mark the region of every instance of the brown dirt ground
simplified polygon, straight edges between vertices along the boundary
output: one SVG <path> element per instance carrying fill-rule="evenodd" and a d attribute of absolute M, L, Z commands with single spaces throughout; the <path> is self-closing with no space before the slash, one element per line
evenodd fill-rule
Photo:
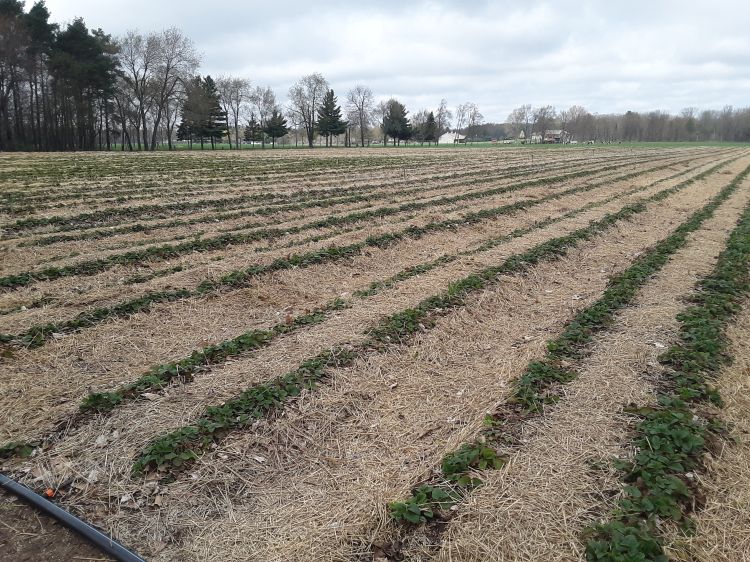
<path fill-rule="evenodd" d="M 110 560 L 95 547 L 51 517 L 38 513 L 32 508 L 4 491 L 0 490 L 0 562 L 60 562 L 83 561 L 103 561 Z"/>

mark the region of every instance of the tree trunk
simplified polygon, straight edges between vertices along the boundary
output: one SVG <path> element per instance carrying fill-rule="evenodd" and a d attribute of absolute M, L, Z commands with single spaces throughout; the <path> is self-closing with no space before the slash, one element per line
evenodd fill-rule
<path fill-rule="evenodd" d="M 305 126 L 308 139 L 309 148 L 313 148 L 314 146 L 314 125 L 310 126 Z"/>

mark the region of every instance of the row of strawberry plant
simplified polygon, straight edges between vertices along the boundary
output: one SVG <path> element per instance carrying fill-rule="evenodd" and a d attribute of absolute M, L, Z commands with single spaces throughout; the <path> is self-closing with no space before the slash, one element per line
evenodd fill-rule
<path fill-rule="evenodd" d="M 372 282 L 367 288 L 355 291 L 354 295 L 362 298 L 371 296 L 413 277 L 426 273 L 438 267 L 452 262 L 461 257 L 474 255 L 491 249 L 514 238 L 523 236 L 537 230 L 576 216 L 614 201 L 651 188 L 660 183 L 669 181 L 685 174 L 685 172 L 679 172 L 651 184 L 633 188 L 624 192 L 618 193 L 600 200 L 592 201 L 573 210 L 535 222 L 527 227 L 515 229 L 506 235 L 489 239 L 475 248 L 451 254 L 445 254 L 434 260 L 411 266 L 388 278 Z M 713 167 L 713 171 L 719 168 Z"/>
<path fill-rule="evenodd" d="M 58 425 L 71 428 L 85 418 L 86 413 L 92 411 L 102 414 L 128 399 L 134 399 L 146 392 L 158 391 L 176 379 L 184 381 L 197 370 L 207 370 L 218 362 L 269 344 L 279 335 L 286 334 L 300 327 L 322 322 L 330 311 L 343 309 L 351 304 L 341 299 L 336 299 L 317 311 L 294 318 L 282 325 L 276 326 L 268 330 L 253 330 L 239 337 L 200 350 L 183 359 L 154 367 L 136 381 L 114 391 L 103 393 L 93 393 L 84 399 L 79 409 L 84 415 L 65 420 Z M 371 284 L 367 290 L 355 292 L 354 297 L 367 298 L 398 283 L 451 261 L 461 255 L 473 255 L 490 249 L 513 238 L 524 236 L 533 231 L 567 219 L 620 198 L 647 189 L 652 186 L 644 186 L 610 196 L 603 200 L 591 202 L 577 209 L 536 222 L 527 227 L 514 230 L 508 235 L 490 239 L 476 248 L 451 255 L 414 267 L 410 267 L 385 280 Z M 7 456 L 26 456 L 46 440 L 31 442 L 13 442 L 0 447 L 0 458 Z M 666 181 L 680 174 L 661 180 Z"/>
<path fill-rule="evenodd" d="M 479 223 L 491 219 L 529 209 L 539 204 L 574 193 L 583 193 L 599 187 L 605 182 L 597 182 L 560 191 L 537 199 L 523 200 L 501 206 L 468 213 L 457 218 L 431 222 L 423 226 L 410 226 L 402 230 L 369 237 L 363 241 L 343 246 L 335 246 L 278 259 L 267 265 L 258 265 L 228 273 L 217 280 L 206 280 L 199 285 L 198 290 L 203 292 L 223 287 L 242 287 L 258 275 L 280 270 L 314 265 L 356 256 L 364 249 L 368 247 L 386 248 L 405 239 L 418 239 L 425 235 Z M 731 162 L 727 161 L 716 165 L 678 184 L 674 189 L 680 189 L 713 173 Z M 633 172 L 620 178 L 621 180 L 641 175 L 645 172 Z"/>
<path fill-rule="evenodd" d="M 354 303 L 339 297 L 311 313 L 307 313 L 276 325 L 268 330 L 252 330 L 235 338 L 209 346 L 193 353 L 187 358 L 154 367 L 138 380 L 118 390 L 104 393 L 94 393 L 85 398 L 81 407 L 82 411 L 95 410 L 100 413 L 110 410 L 127 398 L 133 398 L 147 391 L 156 391 L 177 379 L 184 381 L 194 372 L 249 351 L 255 350 L 269 344 L 277 336 L 287 334 L 300 327 L 305 327 L 323 322 L 329 313 L 347 308 Z M 353 296 L 362 299 L 368 298 L 387 288 L 391 288 L 401 282 L 451 262 L 462 256 L 475 255 L 502 243 L 572 217 L 638 191 L 646 190 L 648 186 L 644 186 L 622 193 L 611 196 L 601 201 L 593 201 L 577 209 L 533 223 L 528 227 L 515 230 L 507 235 L 490 239 L 475 249 L 445 255 L 438 259 L 415 266 L 408 267 L 396 274 L 383 280 L 374 282 L 365 290 L 353 292 Z"/>
<path fill-rule="evenodd" d="M 382 189 L 382 183 L 372 183 L 339 189 L 319 189 L 307 190 L 290 193 L 280 193 L 268 192 L 245 194 L 217 199 L 203 199 L 163 204 L 156 204 L 127 207 L 109 208 L 70 216 L 60 215 L 45 217 L 23 219 L 2 227 L 8 234 L 42 226 L 60 225 L 58 232 L 94 227 L 105 221 L 111 224 L 114 219 L 119 217 L 125 220 L 135 217 L 140 218 L 151 215 L 155 218 L 164 218 L 171 215 L 192 210 L 221 209 L 245 203 L 271 203 L 277 201 L 285 204 L 290 198 L 299 199 L 298 204 L 306 201 L 312 203 L 321 202 L 330 197 L 352 196 L 367 197 L 371 189 Z M 488 174 L 486 170 L 476 172 L 481 182 L 492 180 L 517 177 L 529 173 L 529 166 L 520 166 L 494 174 Z M 465 186 L 470 173 L 462 172 L 452 172 L 433 179 L 460 179 Z M 410 180 L 398 180 L 389 184 L 389 188 L 406 183 L 414 183 Z M 615 161 L 628 161 L 624 156 Z"/>
<path fill-rule="evenodd" d="M 80 408 L 82 412 L 95 411 L 102 413 L 110 410 L 127 399 L 136 398 L 146 392 L 158 391 L 175 380 L 186 381 L 198 370 L 203 371 L 225 360 L 270 344 L 277 336 L 290 333 L 295 329 L 323 322 L 330 312 L 349 307 L 353 302 L 338 298 L 312 313 L 307 313 L 266 330 L 252 330 L 238 337 L 193 352 L 189 357 L 154 367 L 136 381 L 114 391 L 92 394 L 85 398 Z M 406 268 L 400 272 L 384 280 L 372 283 L 367 290 L 354 292 L 353 297 L 364 299 L 415 276 L 450 262 L 461 256 L 474 255 L 514 238 L 523 236 L 533 231 L 567 219 L 649 187 L 644 186 L 610 196 L 600 201 L 593 201 L 577 209 L 536 222 L 525 228 L 516 229 L 507 235 L 491 239 L 474 249 L 443 256 L 439 259 L 416 266 Z M 66 420 L 64 424 L 69 427 L 77 420 Z"/>
<path fill-rule="evenodd" d="M 371 166 L 370 158 L 348 167 L 327 167 L 324 171 L 316 172 L 311 171 L 306 161 L 295 161 L 285 167 L 274 166 L 269 172 L 246 172 L 244 167 L 233 167 L 229 170 L 208 166 L 179 169 L 179 177 L 189 177 L 189 181 L 175 181 L 175 175 L 163 173 L 152 179 L 139 178 L 136 188 L 132 184 L 122 181 L 118 171 L 112 176 L 121 181 L 108 182 L 101 195 L 97 196 L 99 191 L 84 187 L 78 187 L 57 183 L 55 187 L 35 188 L 31 190 L 11 191 L 4 191 L 0 196 L 9 203 L 19 204 L 23 200 L 28 200 L 31 205 L 39 198 L 47 202 L 54 201 L 53 207 L 59 206 L 58 201 L 69 199 L 84 199 L 94 201 L 115 195 L 115 201 L 130 200 L 127 195 L 150 192 L 163 196 L 165 189 L 163 179 L 170 179 L 169 188 L 178 194 L 191 195 L 198 191 L 209 192 L 199 182 L 216 183 L 217 179 L 226 178 L 237 184 L 254 180 L 258 182 L 282 181 L 294 183 L 315 181 L 319 177 L 326 179 L 338 176 L 334 174 L 355 170 L 358 174 L 363 172 L 363 162 L 366 166 L 364 172 L 402 168 L 402 164 L 388 160 L 386 166 Z M 38 179 L 42 170 L 36 169 L 34 179 Z M 194 172 L 201 172 L 204 176 L 197 176 Z M 291 173 L 284 173 L 285 168 Z M 6 210 L 18 211 L 15 208 Z"/>
<path fill-rule="evenodd" d="M 421 186 L 392 192 L 395 187 L 407 182 L 401 180 L 387 185 L 388 189 L 371 192 L 372 187 L 384 187 L 379 184 L 371 184 L 339 189 L 317 189 L 289 194 L 266 194 L 281 200 L 266 207 L 248 209 L 239 205 L 239 210 L 205 215 L 189 219 L 176 219 L 156 224 L 142 223 L 131 224 L 120 227 L 110 227 L 97 230 L 88 230 L 78 231 L 72 234 L 55 234 L 20 243 L 19 247 L 32 246 L 41 246 L 70 241 L 99 239 L 124 234 L 140 232 L 151 232 L 155 230 L 235 219 L 253 215 L 267 216 L 292 210 L 303 210 L 314 207 L 327 207 L 359 202 L 371 202 L 391 197 L 419 193 L 423 198 L 426 190 Z M 487 175 L 486 171 L 482 173 L 482 183 L 525 175 L 530 169 L 525 167 L 519 170 L 504 171 L 498 175 Z M 466 185 L 466 174 L 454 172 L 436 179 L 457 178 L 463 181 L 438 186 L 435 190 L 443 191 L 453 187 Z M 282 218 L 270 223 L 266 221 L 262 222 L 248 223 L 226 230 L 227 232 L 261 227 L 288 221 Z M 59 232 L 81 228 L 66 222 L 66 229 Z M 141 213 L 133 213 L 128 209 L 123 209 L 127 212 L 126 217 L 143 215 Z M 107 216 L 107 210 L 97 211 L 98 216 Z M 200 202 L 189 203 L 203 211 Z M 287 203 L 290 196 L 295 199 L 296 203 Z M 180 202 L 173 210 L 181 211 Z M 153 218 L 166 218 L 163 213 Z M 222 198 L 221 202 L 232 200 Z"/>
<path fill-rule="evenodd" d="M 483 220 L 526 209 L 539 204 L 571 194 L 586 192 L 601 186 L 602 181 L 551 194 L 540 199 L 524 201 L 466 215 L 460 219 L 429 223 L 423 227 L 411 227 L 398 237 L 388 234 L 369 238 L 361 243 L 278 259 L 267 266 L 259 266 L 226 274 L 219 280 L 205 280 L 193 291 L 183 289 L 172 291 L 151 292 L 111 307 L 101 307 L 81 313 L 73 319 L 61 322 L 36 325 L 19 334 L 0 334 L 0 342 L 11 343 L 32 347 L 42 345 L 55 334 L 71 333 L 81 329 L 91 327 L 108 318 L 122 317 L 149 310 L 152 304 L 203 295 L 225 286 L 236 286 L 246 283 L 251 277 L 295 266 L 298 267 L 356 255 L 365 247 L 384 247 L 407 236 L 417 238 L 428 233 L 452 228 L 461 224 L 472 224 Z M 686 181 L 691 182 L 706 176 L 729 162 L 725 162 L 716 165 Z M 632 172 L 619 178 L 620 182 L 654 170 L 647 170 L 640 172 Z M 362 293 L 378 291 L 378 287 L 371 287 Z M 681 172 L 660 181 L 666 181 L 685 173 Z M 415 267 L 414 274 L 418 274 L 420 265 Z M 420 267 L 428 267 L 424 264 Z"/>
<path fill-rule="evenodd" d="M 104 258 L 83 261 L 75 264 L 59 267 L 51 267 L 0 277 L 0 288 L 12 289 L 27 286 L 39 281 L 48 281 L 71 276 L 91 276 L 119 265 L 128 265 L 172 259 L 188 253 L 214 251 L 224 249 L 231 245 L 247 244 L 266 239 L 274 239 L 314 229 L 334 227 L 355 222 L 395 215 L 400 213 L 438 206 L 444 206 L 459 202 L 486 198 L 535 186 L 559 182 L 568 179 L 584 177 L 600 173 L 601 169 L 593 171 L 571 172 L 559 176 L 536 179 L 509 186 L 442 197 L 428 201 L 407 203 L 391 207 L 383 207 L 371 210 L 331 216 L 294 227 L 264 229 L 242 234 L 224 234 L 214 237 L 183 242 L 178 244 L 165 244 L 108 256 Z"/>
<path fill-rule="evenodd" d="M 89 394 L 80 405 L 83 412 L 107 412 L 125 400 L 139 396 L 145 392 L 159 390 L 175 380 L 187 381 L 197 372 L 210 368 L 211 365 L 222 362 L 229 358 L 261 348 L 278 336 L 290 333 L 297 329 L 318 324 L 324 321 L 330 313 L 346 308 L 348 304 L 342 299 L 336 298 L 325 306 L 298 316 L 290 320 L 279 323 L 268 329 L 253 329 L 232 339 L 208 346 L 194 352 L 186 358 L 154 367 L 137 380 L 115 391 Z"/>
<path fill-rule="evenodd" d="M 335 237 L 345 233 L 360 231 L 368 227 L 366 224 L 358 223 L 353 226 L 338 228 L 334 231 L 326 232 L 312 236 L 293 240 L 279 245 L 275 245 L 271 244 L 255 248 L 255 253 L 265 252 L 301 246 Z M 676 161 L 637 172 L 632 172 L 622 175 L 615 174 L 612 176 L 608 176 L 590 185 L 596 187 L 612 182 L 622 181 L 646 173 L 669 168 L 682 163 L 687 163 L 693 159 Z M 388 223 L 392 226 L 414 219 L 414 213 L 410 214 L 404 215 L 399 219 L 394 219 Z M 469 205 L 463 204 L 458 205 L 447 209 L 447 212 L 455 213 L 463 210 Z M 682 173 L 673 175 L 674 178 Z M 562 195 L 568 194 L 565 191 Z M 547 200 L 543 198 L 541 202 Z"/>
<path fill-rule="evenodd" d="M 661 521 L 671 520 L 690 530 L 693 526 L 688 514 L 698 503 L 695 491 L 696 484 L 686 474 L 701 467 L 708 435 L 721 433 L 721 422 L 709 414 L 706 403 L 721 407 L 721 398 L 713 383 L 723 366 L 731 362 L 729 343 L 725 334 L 726 326 L 742 308 L 750 292 L 750 204 L 730 237 L 711 274 L 697 284 L 697 291 L 691 297 L 691 306 L 677 316 L 680 323 L 678 342 L 658 359 L 666 371 L 654 407 L 630 408 L 629 412 L 640 418 L 632 445 L 637 452 L 631 461 L 617 461 L 617 468 L 621 470 L 624 487 L 616 509 L 608 522 L 593 526 L 588 532 L 590 536 L 586 546 L 587 559 L 592 562 L 624 562 L 628 560 L 647 560 L 667 561 L 660 535 Z"/>
<path fill-rule="evenodd" d="M 466 304 L 470 296 L 497 283 L 502 276 L 520 273 L 543 260 L 553 260 L 562 256 L 571 248 L 622 221 L 645 211 L 648 203 L 660 201 L 685 186 L 675 186 L 637 203 L 625 207 L 566 235 L 546 241 L 522 253 L 510 256 L 499 265 L 485 268 L 450 284 L 444 292 L 422 300 L 417 306 L 392 314 L 370 330 L 362 343 L 352 346 L 337 346 L 303 362 L 300 366 L 284 375 L 268 382 L 255 385 L 222 405 L 210 407 L 193 423 L 161 437 L 149 444 L 136 460 L 133 469 L 135 473 L 147 470 L 172 471 L 197 458 L 199 452 L 231 431 L 248 425 L 280 408 L 286 400 L 319 383 L 329 375 L 331 369 L 351 365 L 357 358 L 394 343 L 401 343 L 418 331 L 431 329 L 439 317 Z"/>
<path fill-rule="evenodd" d="M 341 192 L 349 190 L 311 190 L 303 193 L 306 196 L 293 203 L 288 203 L 289 196 L 277 195 L 285 199 L 276 204 L 258 208 L 253 206 L 249 207 L 231 205 L 232 209 L 240 209 L 219 213 L 214 213 L 188 219 L 176 219 L 159 223 L 138 223 L 117 227 L 112 227 L 95 230 L 78 230 L 72 234 L 58 234 L 48 235 L 25 242 L 20 242 L 19 247 L 34 246 L 42 246 L 71 241 L 100 239 L 125 234 L 141 232 L 149 233 L 156 230 L 243 218 L 249 216 L 261 216 L 266 217 L 290 211 L 301 211 L 312 208 L 323 208 L 360 202 L 372 202 L 397 195 L 401 196 L 417 193 L 423 196 L 424 190 L 421 186 L 399 191 L 395 194 L 388 191 L 368 192 L 345 196 L 340 196 Z M 247 223 L 225 230 L 225 232 L 263 227 L 288 221 L 288 218 L 280 218 L 270 223 L 266 220 L 262 222 Z M 441 191 L 450 186 L 440 186 Z M 162 215 L 151 218 L 166 218 Z"/>
<path fill-rule="evenodd" d="M 47 199 L 56 196 L 63 198 L 84 197 L 108 196 L 112 193 L 126 195 L 132 192 L 147 191 L 163 193 L 162 179 L 172 179 L 170 185 L 190 187 L 224 178 L 230 178 L 236 182 L 246 182 L 253 180 L 262 183 L 282 180 L 286 182 L 314 181 L 318 178 L 329 179 L 334 175 L 349 172 L 368 173 L 400 169 L 404 166 L 403 159 L 370 157 L 345 162 L 340 159 L 323 159 L 316 161 L 309 159 L 257 160 L 252 167 L 234 162 L 229 166 L 213 166 L 214 162 L 203 162 L 196 166 L 183 167 L 184 163 L 178 163 L 176 167 L 170 167 L 168 161 L 161 161 L 158 170 L 142 170 L 138 161 L 138 172 L 156 171 L 161 172 L 152 178 L 139 177 L 137 182 L 122 179 L 132 174 L 133 169 L 109 168 L 98 163 L 88 169 L 98 176 L 107 176 L 108 182 L 98 190 L 87 184 L 71 185 L 69 181 L 64 187 L 58 181 L 51 189 L 48 185 L 52 180 L 48 180 L 43 188 L 36 187 L 0 193 L 0 198 L 9 199 L 27 196 Z M 433 164 L 438 158 L 419 159 L 409 155 L 409 165 Z M 49 166 L 35 168 L 30 176 L 36 181 L 48 171 Z M 91 180 L 84 171 L 77 172 L 64 179 Z M 443 164 L 455 162 L 464 163 L 463 159 L 452 159 L 440 154 L 439 162 Z M 19 178 L 12 173 L 3 177 L 6 184 Z M 258 164 L 271 164 L 268 168 L 257 169 Z M 182 181 L 173 181 L 177 172 Z M 513 160 L 520 161 L 520 157 Z"/>
<path fill-rule="evenodd" d="M 71 320 L 35 325 L 20 334 L 0 334 L 0 343 L 10 343 L 27 347 L 38 347 L 42 345 L 56 334 L 72 333 L 81 329 L 92 327 L 109 318 L 129 316 L 136 313 L 146 311 L 155 304 L 183 300 L 194 295 L 187 288 L 154 292 L 149 292 L 141 296 L 110 307 L 99 307 L 81 313 Z"/>
<path fill-rule="evenodd" d="M 149 191 L 163 195 L 165 193 L 163 180 L 167 179 L 170 193 L 178 194 L 182 191 L 189 190 L 188 196 L 192 193 L 215 193 L 200 186 L 197 191 L 192 186 L 201 183 L 211 182 L 215 183 L 224 176 L 236 183 L 255 180 L 265 182 L 281 180 L 309 184 L 311 179 L 316 179 L 316 172 L 308 171 L 310 162 L 302 159 L 289 165 L 290 173 L 281 173 L 281 168 L 275 165 L 271 171 L 262 171 L 260 175 L 246 172 L 247 165 L 236 165 L 228 168 L 214 167 L 208 162 L 196 168 L 190 167 L 181 170 L 181 176 L 190 178 L 182 181 L 174 181 L 174 174 L 163 173 L 150 177 L 140 178 L 135 188 L 133 182 L 123 181 L 120 176 L 109 174 L 105 190 L 93 190 L 84 184 L 80 186 L 66 182 L 64 188 L 59 181 L 55 184 L 57 188 L 27 188 L 14 192 L 6 191 L 1 194 L 11 204 L 16 206 L 27 197 L 42 199 L 50 207 L 64 206 L 63 198 L 97 200 L 107 196 L 113 202 L 122 202 L 141 198 L 136 193 Z M 324 166 L 327 170 L 319 174 L 325 179 L 336 177 L 350 169 L 360 172 L 364 163 L 373 171 L 395 169 L 399 170 L 407 166 L 411 171 L 424 163 L 411 155 L 406 164 L 400 159 L 390 158 L 386 159 L 387 165 L 370 167 L 371 158 L 361 159 L 347 168 Z M 442 166 L 455 160 L 442 154 L 438 162 Z M 35 212 L 34 201 L 27 201 L 24 211 Z M 46 169 L 36 169 L 33 179 L 38 180 L 40 175 Z M 19 214 L 17 207 L 6 209 L 13 214 Z M 524 162 L 528 158 L 513 158 L 513 162 Z M 542 164 L 547 166 L 553 159 L 545 158 Z M 567 158 L 574 163 L 584 158 Z M 429 164 L 437 159 L 426 159 L 425 163 Z M 482 165 L 489 159 L 478 159 Z M 589 161 L 606 159 L 600 158 L 593 159 L 589 156 Z M 506 163 L 510 160 L 505 156 L 502 163 Z M 674 154 L 687 151 L 670 151 Z M 153 193 L 146 196 L 153 199 Z"/>
<path fill-rule="evenodd" d="M 20 243 L 20 246 L 43 245 L 82 239 L 90 240 L 134 232 L 150 232 L 155 228 L 162 228 L 184 226 L 233 218 L 240 218 L 247 215 L 256 215 L 269 216 L 276 213 L 292 210 L 301 210 L 312 207 L 325 207 L 361 201 L 372 203 L 381 198 L 391 196 L 387 191 L 344 198 L 323 200 L 318 198 L 310 202 L 296 203 L 272 207 L 265 207 L 242 211 L 235 211 L 198 217 L 190 219 L 178 219 L 156 224 L 137 223 L 121 227 L 107 228 L 96 230 L 79 231 L 73 234 L 55 234 Z M 287 221 L 289 219 L 280 218 L 271 221 L 244 223 L 221 232 L 233 232 L 277 225 Z M 423 196 L 423 188 L 418 187 L 399 191 L 399 196 L 409 193 L 418 192 Z M 482 176 L 482 183 L 489 183 L 493 178 Z M 511 177 L 520 174 L 501 174 L 501 177 Z M 466 186 L 466 180 L 464 179 L 457 185 Z M 447 189 L 443 185 L 440 190 Z M 173 242 L 180 240 L 176 237 Z"/>
<path fill-rule="evenodd" d="M 492 444 L 507 445 L 513 442 L 513 436 L 518 430 L 517 426 L 532 417 L 542 414 L 546 406 L 560 400 L 561 386 L 577 378 L 577 373 L 571 365 L 585 356 L 595 335 L 610 327 L 617 312 L 630 304 L 641 287 L 666 264 L 672 255 L 687 244 L 690 233 L 698 229 L 738 188 L 750 172 L 750 166 L 735 178 L 702 208 L 693 214 L 667 237 L 642 254 L 624 271 L 611 279 L 601 298 L 575 315 L 567 324 L 560 335 L 547 343 L 547 352 L 544 359 L 531 361 L 522 375 L 515 381 L 512 393 L 505 405 L 486 419 L 487 428 L 475 442 L 463 444 L 458 450 L 447 455 L 443 461 L 441 475 L 432 481 L 415 487 L 407 500 L 390 503 L 391 515 L 398 521 L 415 524 L 431 520 L 439 513 L 443 519 L 448 515 L 444 508 L 452 506 L 482 481 L 474 475 L 476 471 L 502 467 L 506 459 L 498 455 Z"/>
<path fill-rule="evenodd" d="M 411 170 L 422 169 L 432 177 L 437 177 L 435 164 L 439 164 L 443 167 L 459 163 L 462 173 L 488 168 L 487 164 L 495 164 L 499 159 L 473 159 L 468 161 L 464 158 L 451 159 L 442 154 L 439 159 L 432 158 L 425 160 L 409 157 L 408 162 L 389 160 L 387 165 L 370 166 L 369 158 L 361 160 L 354 166 L 319 172 L 312 172 L 302 165 L 305 161 L 298 161 L 287 167 L 288 173 L 275 166 L 270 174 L 260 175 L 245 172 L 244 168 L 233 168 L 229 171 L 220 170 L 190 169 L 181 170 L 180 177 L 190 177 L 189 181 L 175 181 L 174 174 L 163 174 L 151 179 L 140 179 L 136 188 L 131 183 L 120 181 L 109 181 L 104 191 L 92 190 L 86 187 L 77 187 L 68 183 L 63 187 L 58 183 L 56 188 L 49 188 L 15 191 L 4 191 L 0 196 L 7 198 L 32 198 L 48 201 L 52 199 L 77 199 L 97 200 L 114 195 L 120 200 L 134 194 L 152 192 L 158 194 L 164 194 L 163 179 L 169 179 L 169 187 L 175 189 L 177 194 L 184 190 L 193 190 L 195 185 L 205 181 L 214 183 L 224 177 L 232 179 L 233 183 L 246 183 L 253 180 L 261 182 L 280 181 L 287 183 L 321 183 L 317 179 L 328 180 L 340 177 L 340 173 L 355 170 L 359 176 L 363 171 L 363 163 L 369 165 L 364 168 L 364 173 L 383 172 L 394 169 L 400 170 L 407 166 Z M 584 161 L 591 163 L 626 157 L 634 158 L 632 154 L 625 155 L 621 153 L 612 156 L 599 152 L 594 159 L 589 155 L 577 155 L 563 154 L 557 158 L 547 158 L 536 164 L 536 168 L 562 162 L 568 165 Z M 509 169 L 514 166 L 528 165 L 528 158 L 510 158 L 506 157 L 502 158 L 502 163 Z M 649 153 L 639 153 L 637 158 L 652 158 Z M 672 150 L 671 154 L 687 154 L 685 150 Z M 197 171 L 203 172 L 203 176 L 195 176 Z M 205 186 L 199 185 L 198 190 L 205 190 Z"/>

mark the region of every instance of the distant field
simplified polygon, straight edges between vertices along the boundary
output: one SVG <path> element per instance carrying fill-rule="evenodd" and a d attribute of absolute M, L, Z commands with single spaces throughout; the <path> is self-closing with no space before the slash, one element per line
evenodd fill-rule
<path fill-rule="evenodd" d="M 627 547 L 666 553 L 675 560 L 749 560 L 750 442 L 750 313 L 746 305 L 750 248 L 750 150 L 744 144 L 638 143 L 611 145 L 454 147 L 394 149 L 191 151 L 146 153 L 0 154 L 0 462 L 3 471 L 97 525 L 149 560 L 626 560 Z M 24 553 L 26 516 L 13 533 L 0 529 L 0 550 Z M 690 536 L 679 530 L 689 516 L 696 530 Z"/>
<path fill-rule="evenodd" d="M 429 148 L 452 149 L 457 147 L 462 148 L 471 148 L 536 149 L 574 149 L 598 147 L 643 148 L 676 148 L 699 147 L 747 147 L 749 143 L 703 141 L 697 142 L 628 142 L 596 143 L 592 145 L 581 142 L 574 144 L 561 145 L 547 144 L 528 144 L 522 145 L 518 143 L 506 144 L 501 141 L 495 143 L 491 142 L 471 142 L 459 145 L 445 144 L 433 145 L 414 143 L 393 147 L 390 141 L 388 145 L 378 144 L 373 144 L 368 148 L 379 149 L 400 150 L 406 148 L 411 149 L 415 148 L 424 149 Z M 305 142 L 301 141 L 296 144 L 283 144 L 279 143 L 273 149 L 270 142 L 264 147 L 260 144 L 252 145 L 242 145 L 239 150 L 245 151 L 258 150 L 309 150 Z M 201 152 L 200 145 L 194 145 L 191 149 L 186 143 L 179 143 L 174 147 L 180 151 Z M 238 150 L 225 143 L 217 143 L 214 150 Z M 121 150 L 120 144 L 114 144 L 112 150 L 117 151 Z M 209 143 L 204 147 L 203 151 L 212 151 Z M 157 150 L 168 150 L 166 145 L 159 146 Z M 322 146 L 316 146 L 314 149 L 329 150 Z M 353 150 L 359 147 L 352 147 Z"/>

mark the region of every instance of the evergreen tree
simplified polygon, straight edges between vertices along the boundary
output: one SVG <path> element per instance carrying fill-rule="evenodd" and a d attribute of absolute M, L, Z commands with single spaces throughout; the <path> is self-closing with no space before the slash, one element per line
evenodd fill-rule
<path fill-rule="evenodd" d="M 77 18 L 56 36 L 49 62 L 50 71 L 56 91 L 61 98 L 62 112 L 67 118 L 59 132 L 60 143 L 65 147 L 75 147 L 81 149 L 91 149 L 95 147 L 96 125 L 99 118 L 99 106 L 111 97 L 115 84 L 117 64 L 114 58 L 115 49 L 110 37 L 99 30 L 90 32 L 82 19 Z"/>
<path fill-rule="evenodd" d="M 245 127 L 244 134 L 244 141 L 252 143 L 261 141 L 263 136 L 263 132 L 260 124 L 256 117 L 255 113 L 251 111 L 250 119 Z"/>
<path fill-rule="evenodd" d="M 216 86 L 212 78 L 208 75 L 203 79 L 198 75 L 186 84 L 186 99 L 183 105 L 180 124 L 177 131 L 178 139 L 183 140 L 188 140 L 191 146 L 194 141 L 199 141 L 202 149 L 204 148 L 204 141 L 208 139 L 214 149 L 216 140 L 226 135 L 226 113 L 222 110 Z"/>
<path fill-rule="evenodd" d="M 192 142 L 198 140 L 203 148 L 204 136 L 202 125 L 206 119 L 208 108 L 208 103 L 202 81 L 200 77 L 196 76 L 186 84 L 186 98 L 181 111 L 181 121 L 178 127 L 177 136 L 178 140 L 187 140 L 192 149 Z"/>
<path fill-rule="evenodd" d="M 431 142 L 437 142 L 438 138 L 438 129 L 435 117 L 433 112 L 430 112 L 427 118 L 424 128 L 424 140 L 428 142 L 428 144 Z"/>
<path fill-rule="evenodd" d="M 216 140 L 221 138 L 227 135 L 227 113 L 222 109 L 217 88 L 213 79 L 208 74 L 203 81 L 203 86 L 206 104 L 206 112 L 201 123 L 202 135 L 209 138 L 211 142 L 212 149 L 214 149 Z"/>
<path fill-rule="evenodd" d="M 412 137 L 412 131 L 410 123 L 406 116 L 408 112 L 403 104 L 394 99 L 387 101 L 387 109 L 383 119 L 383 127 L 385 136 L 393 138 L 393 144 L 396 145 L 396 140 L 400 146 L 400 143 L 403 139 L 405 141 Z"/>
<path fill-rule="evenodd" d="M 337 99 L 332 89 L 329 89 L 323 98 L 321 106 L 318 112 L 318 123 L 317 125 L 319 133 L 326 137 L 326 146 L 331 146 L 332 136 L 340 135 L 346 131 L 348 123 L 342 119 L 342 111 L 340 105 L 337 105 Z"/>
<path fill-rule="evenodd" d="M 284 136 L 288 131 L 287 123 L 285 118 L 278 108 L 274 108 L 272 115 L 269 119 L 264 130 L 265 133 L 272 138 L 272 147 L 275 148 L 275 139 Z"/>

